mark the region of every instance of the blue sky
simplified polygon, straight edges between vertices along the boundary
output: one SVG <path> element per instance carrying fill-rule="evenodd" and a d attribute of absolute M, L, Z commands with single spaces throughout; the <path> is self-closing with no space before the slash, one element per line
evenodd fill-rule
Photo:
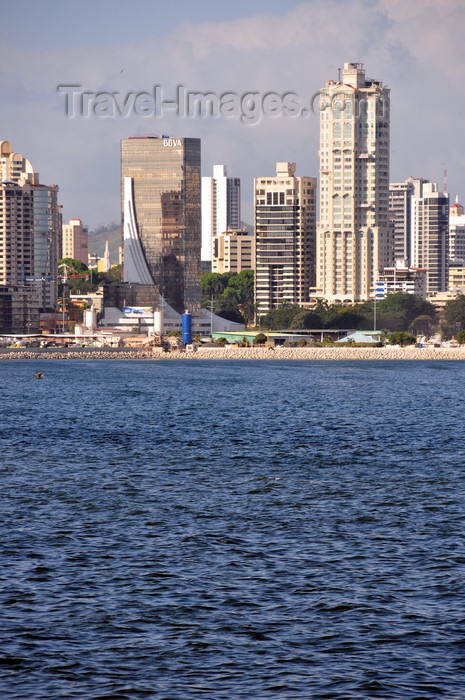
<path fill-rule="evenodd" d="M 74 84 L 93 94 L 116 93 L 124 100 L 128 94 L 153 93 L 154 85 L 161 85 L 165 99 L 171 99 L 180 83 L 187 91 L 262 95 L 295 93 L 304 106 L 346 60 L 365 63 L 367 76 L 380 79 L 391 88 L 391 182 L 413 175 L 442 183 L 447 168 L 448 192 L 465 203 L 465 141 L 462 134 L 465 114 L 465 3 L 461 0 L 285 0 L 217 2 L 210 0 L 131 0 L 86 0 L 71 2 L 18 0 L 3 5 L 0 32 L 1 139 L 10 140 L 16 150 L 28 156 L 44 184 L 59 184 L 64 218 L 81 217 L 91 228 L 120 218 L 119 141 L 129 135 L 164 134 L 202 138 L 202 174 L 210 174 L 213 163 L 227 163 L 229 175 L 242 177 L 243 218 L 251 223 L 253 176 L 273 175 L 276 161 L 296 161 L 298 174 L 318 176 L 318 118 L 310 113 L 304 118 L 280 114 L 262 117 L 253 125 L 237 117 L 182 117 L 167 111 L 163 117 L 138 113 L 100 117 L 91 110 L 89 117 L 65 116 L 64 97 L 56 86 Z"/>

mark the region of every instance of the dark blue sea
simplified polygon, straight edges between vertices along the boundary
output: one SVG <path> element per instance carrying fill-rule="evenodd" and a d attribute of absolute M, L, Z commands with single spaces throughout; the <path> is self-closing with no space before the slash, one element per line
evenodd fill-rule
<path fill-rule="evenodd" d="M 204 700 L 335 698 L 465 699 L 465 454 L 464 411 L 465 361 L 257 361 L 5 360 L 0 363 L 1 419 L 0 428 L 0 698 L 25 700 L 54 698 Z M 43 380 L 34 380 L 36 370 L 44 372 Z"/>

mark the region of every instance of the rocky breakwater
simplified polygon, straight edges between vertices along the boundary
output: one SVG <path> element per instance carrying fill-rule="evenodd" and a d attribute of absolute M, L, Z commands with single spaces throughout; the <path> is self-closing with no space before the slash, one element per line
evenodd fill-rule
<path fill-rule="evenodd" d="M 164 353 L 160 348 L 154 348 L 152 357 L 158 359 L 242 359 L 273 360 L 461 360 L 465 359 L 465 347 L 452 348 L 416 347 L 409 346 L 404 348 L 387 346 L 383 347 L 360 347 L 340 346 L 316 347 L 288 347 L 278 346 L 274 348 L 262 347 L 245 348 L 233 347 L 201 347 L 195 352 L 184 352 L 176 351 L 169 353 Z"/>
<path fill-rule="evenodd" d="M 112 359 L 152 359 L 152 354 L 151 349 L 142 350 L 138 348 L 62 348 L 30 349 L 9 348 L 0 350 L 0 360 L 5 359 L 51 360 L 54 359 L 80 359 L 89 360 Z"/>
<path fill-rule="evenodd" d="M 0 349 L 0 359 L 42 360 L 63 359 L 104 360 L 112 359 L 163 360 L 238 360 L 242 359 L 251 360 L 465 360 L 465 346 L 454 348 L 439 348 L 427 347 L 419 348 L 410 346 L 405 348 L 387 346 L 383 347 L 361 348 L 344 346 L 312 347 L 285 347 L 279 346 L 274 348 L 262 347 L 243 348 L 235 347 L 209 347 L 201 347 L 195 352 L 176 351 L 166 352 L 161 348 L 91 348 L 21 349 L 20 348 Z"/>

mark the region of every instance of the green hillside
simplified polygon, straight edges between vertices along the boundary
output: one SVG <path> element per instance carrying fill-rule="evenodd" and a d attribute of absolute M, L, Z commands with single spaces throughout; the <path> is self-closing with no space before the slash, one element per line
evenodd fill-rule
<path fill-rule="evenodd" d="M 105 249 L 106 241 L 108 240 L 111 264 L 113 265 L 118 264 L 119 260 L 118 248 L 122 245 L 121 225 L 114 222 L 112 222 L 108 225 L 99 227 L 93 231 L 89 231 L 88 248 L 89 253 L 98 255 L 99 257 L 103 257 Z"/>
<path fill-rule="evenodd" d="M 122 244 L 121 225 L 114 222 L 109 224 L 100 226 L 93 231 L 89 231 L 88 250 L 90 254 L 95 254 L 102 258 L 104 254 L 106 241 L 108 240 L 109 246 L 111 264 L 114 265 L 119 263 L 118 249 Z M 241 222 L 241 226 L 247 229 L 249 233 L 253 233 L 253 227 L 245 222 Z"/>

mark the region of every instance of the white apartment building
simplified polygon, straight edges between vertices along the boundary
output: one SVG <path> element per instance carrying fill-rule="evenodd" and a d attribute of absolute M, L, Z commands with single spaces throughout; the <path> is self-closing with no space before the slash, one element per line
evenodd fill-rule
<path fill-rule="evenodd" d="M 384 295 L 398 293 L 406 293 L 418 295 L 425 299 L 427 295 L 426 280 L 427 282 L 427 271 L 424 269 L 409 267 L 404 260 L 399 259 L 394 266 L 385 268 L 379 273 L 377 283 L 377 291 L 382 288 Z"/>
<path fill-rule="evenodd" d="M 392 228 L 393 248 L 393 252 L 394 260 L 405 260 L 409 263 L 411 253 L 410 249 L 411 239 L 411 197 L 414 193 L 414 185 L 411 177 L 405 181 L 397 183 L 390 183 L 389 188 L 389 217 Z"/>
<path fill-rule="evenodd" d="M 201 177 L 201 186 L 202 243 L 201 256 L 201 261 L 212 261 L 212 241 L 214 236 L 220 235 L 229 229 L 239 230 L 241 225 L 241 202 L 240 179 L 227 176 L 227 169 L 225 165 L 213 165 L 213 177 Z"/>
<path fill-rule="evenodd" d="M 414 193 L 411 197 L 411 266 L 427 269 L 427 295 L 448 291 L 449 243 L 449 194 L 439 192 L 437 183 L 433 183 L 418 179 L 412 179 L 414 186 Z"/>
<path fill-rule="evenodd" d="M 255 302 L 261 316 L 274 308 L 289 304 L 302 304 L 310 300 L 310 288 L 314 282 L 316 211 L 316 178 L 295 176 L 295 163 L 279 162 L 276 166 L 276 176 L 258 177 L 254 179 L 255 281 Z"/>
<path fill-rule="evenodd" d="M 316 295 L 334 303 L 349 303 L 369 299 L 374 293 L 374 285 L 379 271 L 393 263 L 392 238 L 389 222 L 389 154 L 390 92 L 378 79 L 366 78 L 363 63 L 346 63 L 337 81 L 329 80 L 320 91 L 320 217 L 317 230 L 317 264 Z"/>
<path fill-rule="evenodd" d="M 456 198 L 456 202 L 450 207 L 449 214 L 449 260 L 456 265 L 465 265 L 465 220 L 464 209 L 458 202 L 458 198 Z"/>

